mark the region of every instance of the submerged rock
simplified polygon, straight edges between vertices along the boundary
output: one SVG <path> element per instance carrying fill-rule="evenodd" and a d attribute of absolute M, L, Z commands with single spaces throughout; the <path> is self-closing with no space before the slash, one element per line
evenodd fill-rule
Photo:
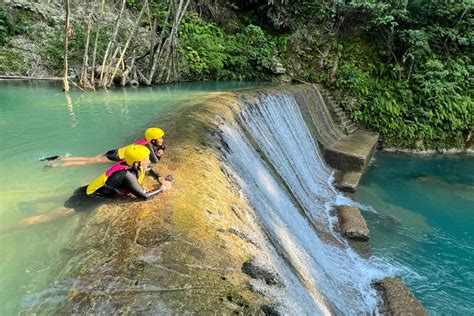
<path fill-rule="evenodd" d="M 263 281 L 268 285 L 274 285 L 282 287 L 284 286 L 283 282 L 280 276 L 275 272 L 270 271 L 269 269 L 259 264 L 252 260 L 249 260 L 243 263 L 242 272 L 246 274 L 255 279 L 259 279 Z"/>
<path fill-rule="evenodd" d="M 277 310 L 276 306 L 268 305 L 263 305 L 261 306 L 262 312 L 263 312 L 265 316 L 279 316 L 282 314 Z"/>
<path fill-rule="evenodd" d="M 366 223 L 358 207 L 352 206 L 337 206 L 337 213 L 339 220 L 339 227 L 343 235 L 348 238 L 355 240 L 364 241 L 369 241 L 370 233 Z"/>
<path fill-rule="evenodd" d="M 374 284 L 375 288 L 380 292 L 383 299 L 383 304 L 380 310 L 381 314 L 394 315 L 408 315 L 423 316 L 428 315 L 426 311 L 422 305 L 413 294 L 399 278 L 384 278 L 384 279 Z"/>

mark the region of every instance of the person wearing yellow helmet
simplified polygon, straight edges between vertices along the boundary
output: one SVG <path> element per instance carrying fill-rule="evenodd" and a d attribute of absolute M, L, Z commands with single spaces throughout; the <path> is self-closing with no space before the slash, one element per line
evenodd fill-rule
<path fill-rule="evenodd" d="M 111 197 L 119 195 L 125 196 L 131 194 L 142 199 L 148 199 L 162 192 L 163 188 L 163 184 L 170 185 L 172 179 L 169 178 L 161 179 L 155 170 L 155 175 L 162 184 L 161 188 L 148 192 L 141 186 L 149 160 L 150 150 L 146 147 L 142 145 L 129 145 L 124 152 L 124 161 L 119 161 L 88 185 L 86 189 L 86 194 L 90 196 L 94 195 L 102 197 Z"/>
<path fill-rule="evenodd" d="M 148 200 L 171 188 L 173 179 L 170 175 L 163 178 L 158 176 L 158 180 L 160 184 L 157 189 L 150 191 L 145 190 L 141 185 L 149 162 L 149 149 L 142 145 L 129 145 L 124 152 L 124 160 L 118 162 L 108 169 L 88 185 L 76 189 L 71 197 L 64 203 L 63 207 L 56 210 L 48 214 L 37 215 L 23 219 L 19 223 L 3 232 L 0 232 L 0 235 L 22 228 L 33 225 L 52 221 L 72 214 L 76 212 L 88 211 L 97 207 L 107 201 L 108 199 L 133 195 L 141 200 Z M 48 198 L 47 202 L 51 202 Z M 37 200 L 35 204 L 39 203 Z"/>
<path fill-rule="evenodd" d="M 147 129 L 144 134 L 145 138 L 138 140 L 133 144 L 146 146 L 150 151 L 149 159 L 151 163 L 157 163 L 160 159 L 163 153 L 165 148 L 163 139 L 164 131 L 159 128 L 153 127 Z M 125 146 L 118 149 L 108 151 L 105 155 L 109 160 L 114 161 L 118 161 L 123 159 L 125 150 L 129 146 Z"/>
<path fill-rule="evenodd" d="M 79 166 L 98 163 L 105 163 L 109 161 L 120 161 L 124 159 L 124 155 L 126 148 L 132 145 L 142 145 L 148 148 L 150 152 L 149 159 L 151 163 L 158 163 L 164 153 L 165 147 L 163 138 L 165 134 L 162 129 L 155 127 L 147 128 L 144 134 L 144 138 L 138 140 L 132 144 L 119 148 L 110 150 L 103 154 L 93 157 L 65 157 L 55 156 L 43 158 L 40 160 L 49 162 L 48 166 L 52 167 L 62 166 L 60 167 L 75 166 Z"/>

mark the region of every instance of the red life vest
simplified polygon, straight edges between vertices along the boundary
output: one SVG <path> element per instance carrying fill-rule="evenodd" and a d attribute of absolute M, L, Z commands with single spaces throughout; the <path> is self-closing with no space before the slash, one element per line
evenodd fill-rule
<path fill-rule="evenodd" d="M 125 159 L 124 158 L 124 154 L 127 147 L 131 145 L 127 145 L 127 146 L 119 148 L 118 151 L 118 155 L 121 160 Z M 140 139 L 133 143 L 133 144 L 146 146 L 147 145 L 150 143 L 145 139 Z"/>
<path fill-rule="evenodd" d="M 89 195 L 93 194 L 96 191 L 100 188 L 104 186 L 105 186 L 107 179 L 113 174 L 121 170 L 126 170 L 130 168 L 125 162 L 121 161 L 116 163 L 93 181 L 87 188 L 86 193 Z M 144 176 L 144 171 L 142 167 L 140 167 L 140 174 L 138 180 L 140 184 L 143 182 Z M 125 194 L 126 196 L 129 192 L 123 190 L 122 190 Z"/>
<path fill-rule="evenodd" d="M 145 146 L 149 144 L 149 142 L 145 139 L 141 139 L 137 141 L 133 144 L 140 145 L 141 145 Z"/>

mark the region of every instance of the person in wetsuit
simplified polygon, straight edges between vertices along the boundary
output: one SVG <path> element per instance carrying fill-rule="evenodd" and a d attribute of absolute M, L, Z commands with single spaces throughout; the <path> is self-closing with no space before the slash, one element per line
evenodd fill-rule
<path fill-rule="evenodd" d="M 67 216 L 77 212 L 89 211 L 108 201 L 121 197 L 129 198 L 132 195 L 141 200 L 147 200 L 156 196 L 170 188 L 173 177 L 169 176 L 163 178 L 155 171 L 144 171 L 148 168 L 150 152 L 148 148 L 142 145 L 129 145 L 124 152 L 124 160 L 118 162 L 108 169 L 87 186 L 81 187 L 75 190 L 72 196 L 64 203 L 63 207 L 48 214 L 44 214 L 23 219 L 20 223 L 11 228 L 10 230 L 21 228 L 36 224 L 47 222 Z M 157 189 L 150 191 L 145 190 L 141 185 L 145 176 L 145 172 L 152 175 L 161 183 Z"/>
<path fill-rule="evenodd" d="M 82 195 L 82 200 L 94 200 L 106 198 L 113 198 L 132 195 L 140 199 L 145 200 L 149 199 L 159 194 L 171 186 L 172 177 L 169 176 L 163 179 L 157 172 L 152 169 L 147 170 L 149 161 L 150 151 L 148 148 L 142 145 L 129 145 L 124 152 L 124 160 L 118 162 L 98 177 L 90 184 L 86 187 L 79 188 L 75 193 L 64 205 L 67 208 L 76 208 L 74 196 Z M 141 186 L 146 172 L 152 175 L 161 183 L 160 187 L 152 191 L 147 191 Z"/>
<path fill-rule="evenodd" d="M 41 159 L 49 162 L 48 166 L 53 167 L 58 167 L 79 166 L 98 163 L 105 163 L 111 161 L 119 161 L 124 159 L 124 152 L 129 145 L 117 149 L 113 149 L 94 157 L 64 157 L 54 156 Z M 150 152 L 149 158 L 150 162 L 154 164 L 158 162 L 163 154 L 165 149 L 164 141 L 163 138 L 165 134 L 163 130 L 157 127 L 147 128 L 144 134 L 144 138 L 137 141 L 130 145 L 142 145 L 148 148 Z"/>

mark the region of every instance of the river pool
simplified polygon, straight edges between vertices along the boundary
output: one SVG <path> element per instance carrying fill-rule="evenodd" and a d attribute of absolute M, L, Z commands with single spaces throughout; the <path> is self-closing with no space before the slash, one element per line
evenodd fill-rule
<path fill-rule="evenodd" d="M 422 158 L 414 156 L 377 153 L 362 181 L 356 194 L 356 200 L 371 207 L 366 209 L 364 214 L 371 232 L 370 243 L 375 254 L 400 267 L 404 272 L 402 278 L 424 305 L 430 314 L 448 315 L 472 315 L 474 311 L 474 237 L 474 156 L 430 156 Z"/>

